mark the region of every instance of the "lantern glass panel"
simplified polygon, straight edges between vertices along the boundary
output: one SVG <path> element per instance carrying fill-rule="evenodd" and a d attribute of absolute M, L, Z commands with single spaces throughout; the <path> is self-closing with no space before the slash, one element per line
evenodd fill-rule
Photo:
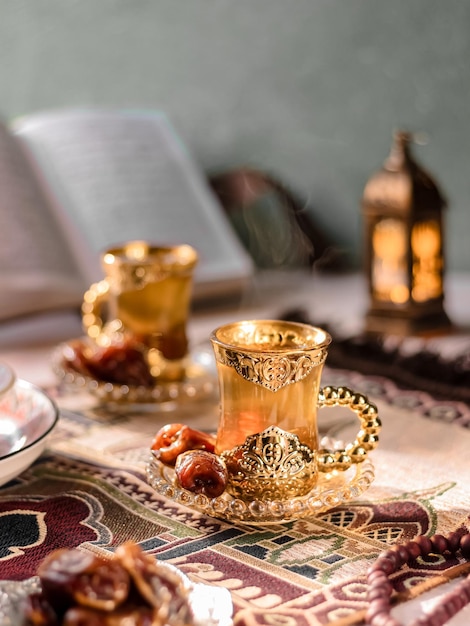
<path fill-rule="evenodd" d="M 413 278 L 412 297 L 415 302 L 422 302 L 441 297 L 443 293 L 442 271 L 441 234 L 439 222 L 432 220 L 415 223 L 413 227 L 411 237 L 411 243 L 413 255 Z"/>
<path fill-rule="evenodd" d="M 377 300 L 401 304 L 409 300 L 409 291 L 407 275 L 407 253 L 408 243 L 406 226 L 403 221 L 392 218 L 385 218 L 377 221 L 373 228 L 372 239 L 372 287 L 373 297 Z"/>

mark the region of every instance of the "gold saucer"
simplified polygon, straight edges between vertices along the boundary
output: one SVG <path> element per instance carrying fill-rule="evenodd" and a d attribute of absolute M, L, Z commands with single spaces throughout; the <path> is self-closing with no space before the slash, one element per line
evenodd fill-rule
<path fill-rule="evenodd" d="M 334 471 L 330 473 L 320 473 L 317 484 L 311 491 L 304 495 L 284 500 L 254 500 L 246 501 L 236 498 L 225 491 L 221 496 L 212 499 L 200 494 L 189 492 L 178 485 L 173 468 L 166 466 L 156 459 L 152 457 L 147 466 L 147 478 L 150 485 L 161 495 L 173 501 L 213 517 L 220 518 L 230 522 L 257 525 L 276 524 L 304 518 L 310 518 L 358 497 L 369 488 L 375 478 L 374 467 L 369 459 L 357 464 L 345 471 Z"/>
<path fill-rule="evenodd" d="M 129 405 L 134 404 L 140 407 L 146 404 L 150 405 L 205 400 L 216 396 L 218 392 L 218 387 L 213 356 L 207 348 L 196 348 L 190 352 L 183 380 L 174 382 L 157 382 L 152 386 L 143 386 L 120 384 L 94 378 L 76 369 L 70 361 L 68 355 L 76 344 L 77 340 L 59 344 L 53 352 L 51 359 L 52 369 L 60 381 L 68 391 L 85 392 L 97 398 L 101 404 L 122 404 Z"/>

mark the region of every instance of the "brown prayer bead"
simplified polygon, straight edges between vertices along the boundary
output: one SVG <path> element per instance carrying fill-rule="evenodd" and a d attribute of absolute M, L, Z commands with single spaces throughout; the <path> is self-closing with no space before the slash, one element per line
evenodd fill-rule
<path fill-rule="evenodd" d="M 454 554 L 459 551 L 465 559 L 470 559 L 470 532 L 463 535 L 458 532 L 453 532 L 447 537 L 440 534 L 435 534 L 430 538 L 423 535 L 404 545 L 397 545 L 381 553 L 367 571 L 367 580 L 369 587 L 367 594 L 369 606 L 366 612 L 365 620 L 368 626 L 403 626 L 390 613 L 393 588 L 388 576 L 395 572 L 410 560 L 414 560 L 420 556 L 425 557 L 431 554 L 443 554 L 447 552 Z M 470 601 L 470 575 L 445 595 L 440 604 L 436 606 L 431 614 L 421 616 L 413 621 L 409 626 L 442 626 L 447 622 Z"/>
<path fill-rule="evenodd" d="M 463 535 L 460 540 L 460 549 L 462 553 L 462 555 L 466 558 L 470 558 L 470 534 L 468 533 L 464 535 Z"/>

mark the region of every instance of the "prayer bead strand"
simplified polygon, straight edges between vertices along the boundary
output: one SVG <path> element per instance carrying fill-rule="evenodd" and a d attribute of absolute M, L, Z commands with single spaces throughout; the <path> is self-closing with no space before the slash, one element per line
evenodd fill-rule
<path fill-rule="evenodd" d="M 437 534 L 430 537 L 421 536 L 414 540 L 402 545 L 396 545 L 380 554 L 376 561 L 369 569 L 367 573 L 368 590 L 367 595 L 369 606 L 366 612 L 365 620 L 368 626 L 404 626 L 391 615 L 391 599 L 394 589 L 388 577 L 397 571 L 404 565 L 420 556 L 425 557 L 431 554 L 443 554 L 447 552 L 454 554 L 460 551 L 461 555 L 468 560 L 470 559 L 470 533 L 463 534 L 456 532 L 452 532 L 447 537 Z M 414 620 L 410 626 L 441 626 L 448 621 L 466 605 L 470 602 L 470 575 L 452 590 L 443 596 L 433 611 Z"/>

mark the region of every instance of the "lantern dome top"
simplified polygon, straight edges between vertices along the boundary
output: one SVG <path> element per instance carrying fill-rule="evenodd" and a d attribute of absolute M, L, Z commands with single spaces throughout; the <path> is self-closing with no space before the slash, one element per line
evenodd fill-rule
<path fill-rule="evenodd" d="M 416 137 L 408 131 L 398 130 L 394 132 L 390 152 L 381 169 L 373 174 L 366 184 L 363 195 L 363 207 L 365 212 L 388 212 L 397 214 L 412 213 L 416 214 L 439 211 L 446 206 L 446 200 L 434 179 L 416 160 L 412 152 L 411 145 Z"/>

